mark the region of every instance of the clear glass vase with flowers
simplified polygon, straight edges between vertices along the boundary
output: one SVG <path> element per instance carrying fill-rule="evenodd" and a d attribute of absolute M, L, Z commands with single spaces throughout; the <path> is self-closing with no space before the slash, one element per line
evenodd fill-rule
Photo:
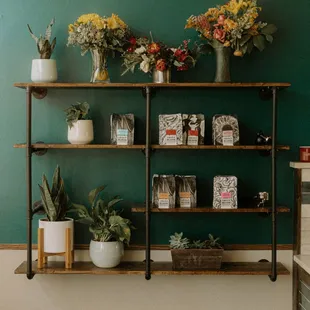
<path fill-rule="evenodd" d="M 195 29 L 200 33 L 200 37 L 206 39 L 215 52 L 217 61 L 217 68 L 215 82 L 230 82 L 230 56 L 233 51 L 233 56 L 241 57 L 252 52 L 255 46 L 259 51 L 263 51 L 268 43 L 273 43 L 273 35 L 277 30 L 276 26 L 272 24 L 268 24 L 257 20 L 260 12 L 263 9 L 257 5 L 257 0 L 231 0 L 226 4 L 215 8 L 211 8 L 204 14 L 197 16 L 190 16 L 185 27 Z"/>

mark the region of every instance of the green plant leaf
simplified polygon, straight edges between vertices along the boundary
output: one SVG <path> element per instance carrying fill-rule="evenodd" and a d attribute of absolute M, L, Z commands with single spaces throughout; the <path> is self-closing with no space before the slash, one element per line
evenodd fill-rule
<path fill-rule="evenodd" d="M 88 196 L 88 199 L 91 205 L 93 206 L 94 203 L 98 195 L 104 190 L 106 186 L 101 186 L 91 191 Z"/>
<path fill-rule="evenodd" d="M 252 36 L 249 34 L 243 36 L 242 37 L 239 42 L 239 43 L 241 47 L 245 45 L 251 38 Z"/>
<path fill-rule="evenodd" d="M 60 168 L 57 164 L 57 166 L 54 172 L 53 177 L 52 189 L 51 193 L 52 197 L 55 197 L 58 193 L 61 186 L 61 180 L 62 180 L 60 176 Z"/>
<path fill-rule="evenodd" d="M 265 35 L 266 39 L 269 43 L 273 43 L 273 36 L 271 35 Z"/>
<path fill-rule="evenodd" d="M 36 201 L 33 205 L 32 213 L 35 214 L 41 215 L 46 214 L 46 213 L 42 200 L 38 201 Z"/>
<path fill-rule="evenodd" d="M 273 24 L 269 24 L 267 25 L 263 28 L 261 29 L 261 33 L 265 35 L 270 35 L 274 34 L 277 30 L 277 27 Z"/>
<path fill-rule="evenodd" d="M 43 175 L 42 181 L 43 193 L 44 193 L 43 195 L 46 202 L 46 206 L 48 211 L 47 213 L 49 216 L 50 221 L 55 221 L 57 218 L 57 210 L 53 202 L 53 200 L 51 194 L 49 185 L 47 179 L 45 175 Z M 43 201 L 43 196 L 42 199 Z"/>
<path fill-rule="evenodd" d="M 80 218 L 91 218 L 91 217 L 87 208 L 83 205 L 73 203 L 72 206 L 69 211 L 71 213 L 77 213 Z"/>
<path fill-rule="evenodd" d="M 52 32 L 52 27 L 55 23 L 55 18 L 53 18 L 48 26 L 46 30 L 45 36 L 45 40 L 50 41 L 51 36 Z"/>
<path fill-rule="evenodd" d="M 253 40 L 250 40 L 247 45 L 247 53 L 250 54 L 251 54 L 252 51 L 254 47 Z"/>
<path fill-rule="evenodd" d="M 32 31 L 29 24 L 27 24 L 28 29 L 32 38 L 34 39 L 36 43 L 38 43 L 38 39 L 39 41 L 38 37 L 35 36 Z"/>
<path fill-rule="evenodd" d="M 108 208 L 112 208 L 117 204 L 122 201 L 124 200 L 118 197 L 116 197 L 108 203 Z"/>
<path fill-rule="evenodd" d="M 260 35 L 258 35 L 253 37 L 253 42 L 254 46 L 258 48 L 260 50 L 258 51 L 263 51 L 265 48 L 266 44 L 265 41 L 266 43 L 264 36 Z"/>

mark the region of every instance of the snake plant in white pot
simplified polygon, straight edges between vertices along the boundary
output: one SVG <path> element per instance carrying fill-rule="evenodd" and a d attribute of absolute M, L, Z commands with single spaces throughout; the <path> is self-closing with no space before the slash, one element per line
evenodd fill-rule
<path fill-rule="evenodd" d="M 71 204 L 68 196 L 65 191 L 64 182 L 60 175 L 60 169 L 58 165 L 54 172 L 52 188 L 50 189 L 46 176 L 43 174 L 42 181 L 42 185 L 39 185 L 41 196 L 41 201 L 35 202 L 33 210 L 33 214 L 45 214 L 47 218 L 39 219 L 39 228 L 44 228 L 44 252 L 49 253 L 62 253 L 66 251 L 66 232 L 67 228 L 71 228 L 71 250 L 73 250 L 73 237 L 74 223 L 72 219 L 65 216 L 69 212 Z"/>
<path fill-rule="evenodd" d="M 68 141 L 72 144 L 88 144 L 92 142 L 94 138 L 93 122 L 89 118 L 89 112 L 90 110 L 88 102 L 81 103 L 77 102 L 79 104 L 73 105 L 65 110 L 66 114 L 66 121 L 68 125 Z"/>
<path fill-rule="evenodd" d="M 130 242 L 131 234 L 131 230 L 134 229 L 129 219 L 125 219 L 120 216 L 120 212 L 113 209 L 122 200 L 118 196 L 113 198 L 110 202 L 105 202 L 101 197 L 102 192 L 106 186 L 102 186 L 92 190 L 89 194 L 88 199 L 91 207 L 89 209 L 82 205 L 73 204 L 73 211 L 76 212 L 79 217 L 78 222 L 89 225 L 89 229 L 93 236 L 90 245 L 90 256 L 92 261 L 97 267 L 104 268 L 111 268 L 115 267 L 119 264 L 124 253 L 124 243 L 127 244 Z"/>
<path fill-rule="evenodd" d="M 56 82 L 58 77 L 57 73 L 57 69 L 56 60 L 50 59 L 56 45 L 56 38 L 54 38 L 52 42 L 50 42 L 52 33 L 52 28 L 55 22 L 55 19 L 52 19 L 46 30 L 45 36 L 40 35 L 40 37 L 35 36 L 32 31 L 29 25 L 27 25 L 31 36 L 35 41 L 37 46 L 38 51 L 40 55 L 40 59 L 35 59 L 32 61 L 32 65 L 31 78 L 33 82 L 38 83 L 43 83 Z"/>

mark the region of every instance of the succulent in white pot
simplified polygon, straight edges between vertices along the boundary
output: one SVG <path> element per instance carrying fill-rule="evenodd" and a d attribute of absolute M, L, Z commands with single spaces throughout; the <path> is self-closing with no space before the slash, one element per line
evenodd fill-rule
<path fill-rule="evenodd" d="M 89 225 L 89 230 L 94 235 L 90 243 L 90 256 L 93 263 L 100 268 L 113 268 L 120 264 L 124 251 L 124 243 L 127 244 L 130 242 L 131 234 L 131 230 L 134 229 L 130 220 L 120 216 L 120 212 L 113 209 L 122 200 L 117 196 L 107 203 L 101 197 L 102 192 L 106 186 L 102 186 L 90 191 L 88 198 L 91 206 L 89 209 L 82 205 L 73 204 L 73 211 L 75 211 L 79 217 L 78 222 Z"/>
<path fill-rule="evenodd" d="M 87 102 L 81 103 L 78 102 L 78 104 L 74 105 L 65 110 L 66 114 L 66 121 L 68 125 L 68 141 L 72 144 L 88 144 L 92 142 L 94 138 L 93 122 L 89 118 L 89 105 Z"/>
<path fill-rule="evenodd" d="M 52 188 L 51 189 L 44 174 L 42 178 L 42 185 L 39 185 L 41 196 L 41 201 L 35 202 L 33 210 L 33 214 L 45 214 L 47 218 L 39 219 L 39 228 L 44 228 L 44 252 L 49 253 L 62 253 L 66 251 L 66 232 L 67 228 L 71 228 L 71 250 L 73 250 L 74 223 L 73 219 L 66 216 L 70 209 L 71 203 L 68 196 L 65 191 L 64 182 L 60 175 L 60 169 L 58 165 L 54 172 Z"/>
<path fill-rule="evenodd" d="M 56 45 L 56 37 L 50 43 L 52 32 L 52 28 L 55 22 L 55 19 L 52 19 L 46 30 L 45 36 L 40 35 L 40 37 L 35 36 L 32 31 L 29 25 L 27 25 L 31 36 L 35 41 L 37 46 L 38 51 L 40 55 L 40 59 L 35 59 L 32 61 L 31 80 L 36 83 L 49 83 L 56 82 L 58 77 L 56 60 L 50 59 Z"/>

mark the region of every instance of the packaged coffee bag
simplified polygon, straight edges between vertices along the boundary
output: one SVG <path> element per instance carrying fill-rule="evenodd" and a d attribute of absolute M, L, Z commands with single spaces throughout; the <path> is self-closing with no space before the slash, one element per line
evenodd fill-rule
<path fill-rule="evenodd" d="M 175 208 L 176 196 L 176 188 L 175 177 L 172 175 L 154 175 L 153 177 L 152 188 L 153 189 L 152 194 L 152 199 L 153 207 L 167 209 L 171 208 Z"/>
<path fill-rule="evenodd" d="M 167 114 L 165 115 L 159 115 L 159 144 L 162 145 L 182 145 L 183 143 L 183 136 L 182 115 L 180 114 Z"/>
<path fill-rule="evenodd" d="M 110 119 L 111 131 L 111 144 L 118 145 L 133 145 L 134 143 L 134 115 L 132 114 L 127 114 L 123 115 L 119 114 L 112 114 Z"/>
<path fill-rule="evenodd" d="M 182 115 L 183 123 L 183 144 L 186 145 L 204 145 L 205 129 L 205 119 L 203 114 L 184 114 Z"/>
<path fill-rule="evenodd" d="M 213 208 L 220 209 L 235 209 L 238 207 L 237 202 L 237 177 L 233 176 L 217 176 L 215 177 L 214 178 L 214 185 L 213 190 L 214 194 L 213 201 Z"/>
<path fill-rule="evenodd" d="M 177 205 L 181 208 L 196 208 L 197 206 L 197 193 L 196 180 L 196 176 L 178 176 L 177 174 L 176 178 L 177 200 Z"/>

